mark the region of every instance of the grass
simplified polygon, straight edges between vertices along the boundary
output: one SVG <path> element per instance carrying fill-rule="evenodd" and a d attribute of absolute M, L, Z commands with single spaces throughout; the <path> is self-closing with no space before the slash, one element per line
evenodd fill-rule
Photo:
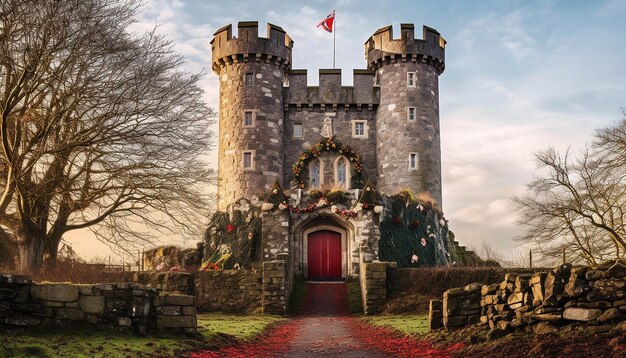
<path fill-rule="evenodd" d="M 284 320 L 284 318 L 268 315 L 260 315 L 238 316 L 218 314 L 202 314 L 198 316 L 198 332 L 208 338 L 216 334 L 224 334 L 233 336 L 239 339 L 248 340 L 261 333 L 270 325 L 278 322 Z"/>
<path fill-rule="evenodd" d="M 187 352 L 224 346 L 231 344 L 239 340 L 248 340 L 264 331 L 270 325 L 283 319 L 272 316 L 239 316 L 215 314 L 203 314 L 198 316 L 198 330 L 195 334 L 173 333 L 161 333 L 144 337 L 137 337 L 128 332 L 122 332 L 114 330 L 97 330 L 74 327 L 57 328 L 53 330 L 47 329 L 31 329 L 15 335 L 0 334 L 0 357 L 127 357 L 148 357 L 181 356 Z"/>
<path fill-rule="evenodd" d="M 428 321 L 428 315 L 380 315 L 376 316 L 372 316 L 364 317 L 363 320 L 368 323 L 375 326 L 386 326 L 407 334 L 424 334 L 429 332 Z"/>

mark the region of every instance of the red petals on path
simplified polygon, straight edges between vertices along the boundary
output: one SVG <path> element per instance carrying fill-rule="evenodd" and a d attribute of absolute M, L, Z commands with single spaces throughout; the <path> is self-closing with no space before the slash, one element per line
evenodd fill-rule
<path fill-rule="evenodd" d="M 347 303 L 347 292 L 345 284 L 329 283 L 308 283 L 306 296 L 302 306 L 303 316 L 275 326 L 259 338 L 252 341 L 214 351 L 197 352 L 190 355 L 194 358 L 219 357 L 273 357 L 289 353 L 329 351 L 343 344 L 353 352 L 374 353 L 380 352 L 393 357 L 430 357 L 435 358 L 450 357 L 451 353 L 463 347 L 462 342 L 446 348 L 434 348 L 429 342 L 416 340 L 413 336 L 407 336 L 390 328 L 372 326 L 357 318 L 348 316 Z M 312 331 L 300 332 L 303 328 L 310 331 L 311 327 L 329 332 L 342 332 L 349 328 L 348 332 L 349 338 L 339 335 L 327 337 L 320 341 L 320 335 Z M 302 333 L 312 336 L 310 342 L 306 339 L 302 348 Z M 294 339 L 298 341 L 299 347 L 291 347 Z M 318 324 L 320 319 L 324 321 L 323 325 Z M 333 329 L 332 324 L 340 324 Z M 290 349 L 297 350 L 289 352 Z"/>
<path fill-rule="evenodd" d="M 342 319 L 347 319 L 356 337 L 367 346 L 377 349 L 391 356 L 400 357 L 450 357 L 452 352 L 463 347 L 463 343 L 458 343 L 447 348 L 435 348 L 428 342 L 416 340 L 415 338 L 405 335 L 390 328 L 372 326 L 357 319 L 347 317 Z"/>
<path fill-rule="evenodd" d="M 292 339 L 297 330 L 298 320 L 291 320 L 286 323 L 277 325 L 272 328 L 259 339 L 246 342 L 236 346 L 227 347 L 216 351 L 205 351 L 190 354 L 192 358 L 234 357 L 238 358 L 259 357 L 274 357 L 286 352 Z"/>

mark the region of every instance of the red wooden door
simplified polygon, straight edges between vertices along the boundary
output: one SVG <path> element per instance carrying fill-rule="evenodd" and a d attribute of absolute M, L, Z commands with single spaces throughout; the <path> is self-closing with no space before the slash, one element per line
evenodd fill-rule
<path fill-rule="evenodd" d="M 342 275 L 341 258 L 341 236 L 339 233 L 327 230 L 319 230 L 308 235 L 308 279 L 340 279 Z"/>

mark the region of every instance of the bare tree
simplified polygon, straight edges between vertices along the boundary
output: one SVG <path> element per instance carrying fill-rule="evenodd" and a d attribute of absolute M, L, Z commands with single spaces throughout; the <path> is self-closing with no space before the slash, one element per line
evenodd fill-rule
<path fill-rule="evenodd" d="M 560 258 L 564 251 L 567 258 L 572 261 L 581 261 L 591 264 L 611 258 L 624 258 L 626 251 L 626 218 L 624 208 L 626 200 L 625 164 L 623 154 L 626 149 L 626 120 L 616 126 L 599 131 L 596 136 L 597 140 L 594 146 L 586 148 L 575 156 L 569 150 L 563 156 L 551 148 L 535 155 L 540 168 L 546 171 L 545 176 L 533 180 L 528 186 L 529 194 L 514 198 L 521 223 L 527 226 L 527 231 L 519 237 L 520 241 L 529 243 L 545 258 Z"/>
<path fill-rule="evenodd" d="M 0 115 L 2 194 L 0 198 L 0 223 L 12 230 L 18 241 L 22 269 L 37 269 L 42 265 L 44 256 L 54 263 L 62 235 L 72 230 L 90 228 L 100 240 L 116 245 L 150 241 L 149 230 L 190 233 L 196 224 L 202 224 L 208 203 L 204 190 L 212 175 L 202 157 L 212 142 L 212 134 L 208 128 L 215 116 L 202 100 L 202 92 L 198 85 L 199 75 L 189 75 L 181 71 L 182 58 L 174 53 L 170 42 L 152 32 L 136 35 L 127 31 L 138 9 L 131 1 L 103 0 L 6 0 L 0 3 Z"/>

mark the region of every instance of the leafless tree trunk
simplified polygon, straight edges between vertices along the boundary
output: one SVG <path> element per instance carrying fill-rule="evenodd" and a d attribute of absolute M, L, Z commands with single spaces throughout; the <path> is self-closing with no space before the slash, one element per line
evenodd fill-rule
<path fill-rule="evenodd" d="M 202 92 L 198 86 L 199 75 L 189 75 L 179 70 L 183 58 L 173 53 L 171 43 L 152 32 L 138 35 L 126 32 L 137 10 L 131 1 L 97 0 L 7 0 L 0 3 L 0 101 L 1 169 L 0 223 L 11 229 L 17 238 L 24 270 L 39 269 L 45 256 L 53 263 L 64 234 L 72 230 L 90 228 L 101 241 L 122 247 L 150 242 L 154 232 L 192 234 L 204 221 L 208 203 L 205 191 L 213 176 L 203 158 L 212 143 L 212 134 L 208 129 L 215 116 L 202 100 Z"/>

